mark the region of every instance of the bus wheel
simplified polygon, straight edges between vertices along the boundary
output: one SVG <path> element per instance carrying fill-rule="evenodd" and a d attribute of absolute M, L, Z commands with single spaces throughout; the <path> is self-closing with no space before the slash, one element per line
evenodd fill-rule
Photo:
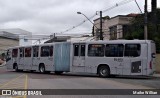
<path fill-rule="evenodd" d="M 40 65 L 39 69 L 40 73 L 45 73 L 45 69 L 44 65 Z"/>
<path fill-rule="evenodd" d="M 18 67 L 19 66 L 15 65 L 15 71 L 18 72 L 19 70 L 18 71 Z"/>
<path fill-rule="evenodd" d="M 55 74 L 59 75 L 63 73 L 63 71 L 55 71 Z"/>
<path fill-rule="evenodd" d="M 109 77 L 110 75 L 110 71 L 108 67 L 106 66 L 101 66 L 98 70 L 98 72 L 99 76 L 105 78 L 105 77 Z"/>

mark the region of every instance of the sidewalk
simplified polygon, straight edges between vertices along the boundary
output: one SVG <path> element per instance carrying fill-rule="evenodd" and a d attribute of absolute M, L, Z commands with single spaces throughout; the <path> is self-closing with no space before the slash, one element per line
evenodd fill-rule
<path fill-rule="evenodd" d="M 156 77 L 160 78 L 160 73 L 157 73 L 152 76 Z"/>

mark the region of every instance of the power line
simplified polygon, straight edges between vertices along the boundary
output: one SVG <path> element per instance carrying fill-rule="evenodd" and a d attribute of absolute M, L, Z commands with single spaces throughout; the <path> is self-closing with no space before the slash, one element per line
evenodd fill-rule
<path fill-rule="evenodd" d="M 87 19 L 85 19 L 85 20 L 78 24 L 64 31 L 60 32 L 62 34 L 66 32 L 70 31 L 80 26 L 87 21 L 89 20 Z M 96 16 L 96 12 L 95 14 L 88 18 L 90 19 L 94 18 Z"/>
<path fill-rule="evenodd" d="M 109 11 L 117 7 L 121 6 L 130 2 L 135 1 L 133 0 L 124 0 L 120 2 L 119 2 L 112 6 L 106 9 L 102 10 L 102 13 Z M 85 19 L 85 20 L 74 26 L 61 32 L 59 32 L 59 34 L 63 34 L 76 28 L 80 26 L 89 20 L 87 19 Z M 50 35 L 46 35 L 45 38 L 43 35 L 42 39 L 39 35 L 32 35 L 32 37 L 37 37 L 37 39 L 37 40 L 48 39 L 50 38 Z M 99 14 L 100 13 L 95 12 L 97 13 L 94 14 L 90 17 L 88 18 L 91 19 L 95 17 L 95 16 Z M 25 36 L 20 39 L 30 39 L 28 38 L 30 37 L 27 38 L 27 36 Z M 29 38 L 31 39 L 36 40 L 36 38 Z M 15 38 L 13 36 L 10 38 Z M 57 32 L 56 34 L 58 34 Z"/>
<path fill-rule="evenodd" d="M 115 5 L 112 6 L 104 10 L 102 10 L 102 14 L 103 13 L 107 11 L 109 11 L 119 6 L 122 6 L 123 5 L 131 2 L 135 0 L 124 0 L 120 2 L 115 4 Z M 80 23 L 64 31 L 60 32 L 62 34 L 72 30 L 80 26 L 86 22 L 93 18 L 100 13 L 95 12 L 97 13 L 93 14 L 90 18 L 89 16 L 89 20 L 87 19 L 86 19 Z"/>
<path fill-rule="evenodd" d="M 135 2 L 141 13 L 142 14 L 143 13 L 137 1 L 135 0 Z"/>

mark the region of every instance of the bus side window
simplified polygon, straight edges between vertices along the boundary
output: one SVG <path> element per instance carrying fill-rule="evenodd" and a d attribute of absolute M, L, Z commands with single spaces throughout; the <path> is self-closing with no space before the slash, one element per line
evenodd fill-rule
<path fill-rule="evenodd" d="M 125 47 L 125 56 L 132 57 L 136 57 L 140 56 L 141 51 L 141 47 L 140 44 L 126 44 Z"/>
<path fill-rule="evenodd" d="M 19 48 L 20 55 L 19 53 L 20 57 L 24 57 L 24 48 Z"/>
<path fill-rule="evenodd" d="M 17 57 L 18 55 L 18 49 L 13 49 L 12 52 L 12 57 Z"/>
<path fill-rule="evenodd" d="M 38 46 L 34 46 L 33 49 L 33 57 L 38 57 L 39 49 L 39 47 Z"/>
<path fill-rule="evenodd" d="M 50 57 L 54 56 L 53 55 L 53 46 L 50 46 Z"/>
<path fill-rule="evenodd" d="M 105 56 L 108 57 L 123 57 L 123 55 L 124 45 L 122 44 L 107 44 L 105 50 Z"/>
<path fill-rule="evenodd" d="M 85 45 L 81 45 L 81 56 L 85 56 Z"/>
<path fill-rule="evenodd" d="M 11 54 L 10 50 L 7 50 L 6 62 L 10 60 L 11 58 Z"/>
<path fill-rule="evenodd" d="M 74 56 L 79 56 L 79 45 L 74 45 Z"/>
<path fill-rule="evenodd" d="M 11 54 L 9 50 L 7 50 L 7 56 L 8 58 L 11 57 Z"/>
<path fill-rule="evenodd" d="M 88 56 L 93 57 L 103 57 L 104 55 L 104 44 L 89 44 L 88 47 Z"/>
<path fill-rule="evenodd" d="M 41 49 L 41 57 L 49 57 L 49 53 L 50 51 L 49 46 L 42 46 Z"/>
<path fill-rule="evenodd" d="M 25 57 L 31 57 L 31 47 L 27 47 L 29 48 L 25 48 Z"/>

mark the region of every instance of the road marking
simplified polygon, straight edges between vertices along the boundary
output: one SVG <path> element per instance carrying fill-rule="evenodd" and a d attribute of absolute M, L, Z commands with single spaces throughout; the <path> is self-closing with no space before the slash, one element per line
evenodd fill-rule
<path fill-rule="evenodd" d="M 23 87 L 21 86 L 13 86 L 9 87 L 5 87 L 5 89 L 23 89 Z"/>
<path fill-rule="evenodd" d="M 21 96 L 17 96 L 15 97 L 11 97 L 14 98 L 24 98 Z M 10 98 L 10 97 L 9 96 L 9 98 Z"/>
<path fill-rule="evenodd" d="M 24 75 L 25 74 L 21 75 L 5 83 L 0 86 L 0 88 L 1 88 L 11 83 L 17 79 Z"/>
<path fill-rule="evenodd" d="M 25 83 L 24 81 L 25 86 L 24 89 L 27 89 L 28 80 L 28 76 L 26 74 Z M 25 96 L 22 98 L 26 98 L 26 94 Z"/>
<path fill-rule="evenodd" d="M 11 81 L 5 82 L 5 83 L 0 85 L 1 90 L 2 88 L 9 89 L 27 89 L 28 83 L 28 76 L 24 74 L 23 74 L 19 76 L 10 80 Z M 13 96 L 10 98 L 26 98 L 27 95 L 22 95 L 24 96 Z M 24 77 L 23 78 L 23 76 L 24 76 Z"/>

